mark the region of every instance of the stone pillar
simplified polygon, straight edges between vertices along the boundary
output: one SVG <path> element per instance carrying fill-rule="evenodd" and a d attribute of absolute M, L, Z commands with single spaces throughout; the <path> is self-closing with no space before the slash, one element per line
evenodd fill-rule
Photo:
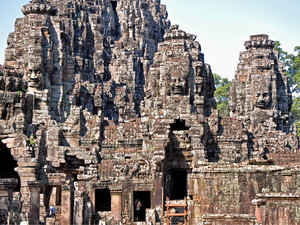
<path fill-rule="evenodd" d="M 151 207 L 155 206 L 155 207 L 157 214 L 158 217 L 156 218 L 160 221 L 162 221 L 163 216 L 164 202 L 164 188 L 163 171 L 162 173 L 164 165 L 161 161 L 160 162 L 156 162 L 156 166 L 155 171 L 156 171 L 155 176 L 155 182 L 154 186 L 155 190 L 154 199 L 154 203 Z"/>
<path fill-rule="evenodd" d="M 155 178 L 155 206 L 162 206 L 163 202 L 163 181 L 162 174 L 161 172 L 157 172 Z"/>
<path fill-rule="evenodd" d="M 79 225 L 83 224 L 83 213 L 84 205 L 84 201 L 83 197 L 82 197 L 78 195 L 78 196 L 75 197 L 74 202 L 74 208 L 73 221 L 74 225 Z"/>
<path fill-rule="evenodd" d="M 33 182 L 28 182 L 28 184 L 30 192 L 30 205 L 29 220 L 29 224 L 39 224 L 40 210 L 40 195 L 41 183 L 37 181 L 31 181 Z"/>
<path fill-rule="evenodd" d="M 39 166 L 39 164 L 35 161 L 37 160 L 27 157 L 22 158 L 24 159 L 19 159 L 18 162 L 18 166 L 16 169 L 20 177 L 21 186 L 22 200 L 22 213 L 29 213 L 30 211 L 30 189 L 28 183 L 31 182 L 35 182 L 35 174 L 36 170 Z"/>
<path fill-rule="evenodd" d="M 258 225 L 262 224 L 263 220 L 262 210 L 261 206 L 264 202 L 262 200 L 254 199 L 252 202 L 253 205 L 255 205 L 255 213 L 256 221 Z"/>
<path fill-rule="evenodd" d="M 112 190 L 111 193 L 111 211 L 112 215 L 116 221 L 121 221 L 122 219 L 122 191 L 120 190 Z"/>
<path fill-rule="evenodd" d="M 61 204 L 61 224 L 67 225 L 71 225 L 72 223 L 72 191 L 73 189 L 71 185 L 63 185 L 62 188 L 62 192 L 61 197 L 62 195 Z"/>

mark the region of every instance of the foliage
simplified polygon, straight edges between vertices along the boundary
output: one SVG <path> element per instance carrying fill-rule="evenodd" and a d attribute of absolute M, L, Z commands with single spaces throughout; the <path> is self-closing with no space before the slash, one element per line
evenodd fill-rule
<path fill-rule="evenodd" d="M 219 112 L 220 116 L 224 117 L 229 116 L 230 116 L 229 101 L 229 95 L 231 84 L 232 82 L 227 79 L 228 78 L 223 78 L 220 76 L 216 74 L 213 74 L 215 82 L 215 85 L 216 89 L 214 94 L 216 102 L 217 102 L 217 109 Z"/>
<path fill-rule="evenodd" d="M 300 121 L 296 121 L 298 122 L 295 122 L 295 126 L 297 127 L 297 136 L 300 137 Z"/>
<path fill-rule="evenodd" d="M 279 53 L 280 61 L 282 61 L 283 62 L 285 66 L 286 72 L 285 72 L 288 78 L 288 81 L 291 88 L 292 93 L 299 93 L 300 91 L 300 46 L 296 46 L 294 49 L 295 54 L 289 54 L 286 52 L 282 50 L 280 42 L 276 41 L 275 44 L 275 48 Z"/>
<path fill-rule="evenodd" d="M 294 97 L 293 100 L 293 104 L 291 110 L 292 115 L 293 117 L 293 121 L 297 128 L 297 133 L 300 138 L 300 96 L 297 97 Z"/>
<path fill-rule="evenodd" d="M 26 139 L 27 143 L 30 147 L 33 147 L 35 145 L 35 141 L 33 136 L 29 136 L 31 137 Z"/>
<path fill-rule="evenodd" d="M 287 52 L 283 51 L 281 47 L 280 46 L 280 42 L 276 41 L 275 44 L 275 49 L 279 52 L 280 62 L 281 60 L 284 64 L 286 71 L 286 76 L 287 74 L 289 84 L 291 88 L 291 91 L 293 95 L 293 104 L 291 110 L 291 112 L 293 116 L 293 122 L 297 127 L 298 136 L 300 136 L 300 95 L 299 97 L 300 89 L 300 46 L 296 46 L 294 49 L 295 54 L 288 54 Z"/>
<path fill-rule="evenodd" d="M 17 97 L 20 98 L 21 97 L 21 93 L 27 93 L 28 91 L 25 87 L 21 85 L 20 90 L 17 91 Z"/>

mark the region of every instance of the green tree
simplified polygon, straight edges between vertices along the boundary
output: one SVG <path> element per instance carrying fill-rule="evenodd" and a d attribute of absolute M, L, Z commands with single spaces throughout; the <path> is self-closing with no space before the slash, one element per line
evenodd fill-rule
<path fill-rule="evenodd" d="M 289 54 L 280 47 L 280 45 L 281 45 L 279 41 L 275 41 L 275 48 L 279 53 L 279 59 L 284 63 L 286 71 L 285 72 L 288 78 L 289 86 L 290 84 L 291 91 L 293 94 L 298 93 L 300 92 L 300 46 L 296 46 L 294 49 L 295 54 Z"/>
<path fill-rule="evenodd" d="M 286 71 L 284 72 L 286 73 L 293 97 L 293 104 L 291 110 L 291 111 L 293 118 L 293 122 L 297 127 L 298 136 L 300 136 L 300 95 L 299 97 L 300 89 L 300 46 L 296 46 L 294 49 L 294 54 L 287 54 L 289 53 L 285 51 L 279 46 L 281 45 L 279 41 L 275 41 L 275 49 L 279 52 L 279 56 L 280 60 L 284 63 Z"/>
<path fill-rule="evenodd" d="M 300 97 L 298 96 L 299 97 L 294 97 L 293 100 L 293 104 L 291 108 L 291 112 L 293 117 L 293 121 L 297 128 L 297 133 L 300 138 Z"/>
<path fill-rule="evenodd" d="M 215 89 L 214 95 L 217 105 L 217 109 L 219 112 L 220 116 L 224 117 L 229 116 L 230 116 L 229 101 L 229 96 L 231 84 L 232 82 L 227 79 L 228 78 L 223 78 L 220 76 L 216 74 L 213 74 L 214 77 L 216 90 Z"/>

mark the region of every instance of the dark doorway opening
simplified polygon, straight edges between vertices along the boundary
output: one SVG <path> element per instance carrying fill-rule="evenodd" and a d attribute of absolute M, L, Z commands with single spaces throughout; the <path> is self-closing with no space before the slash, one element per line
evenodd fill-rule
<path fill-rule="evenodd" d="M 110 191 L 107 187 L 106 189 L 96 189 L 95 192 L 95 207 L 96 211 L 111 211 L 111 196 Z"/>
<path fill-rule="evenodd" d="M 187 196 L 187 174 L 186 170 L 173 170 L 172 173 L 172 180 L 171 195 L 171 199 L 175 200 L 182 199 Z"/>
<path fill-rule="evenodd" d="M 133 201 L 134 211 L 134 221 L 146 221 L 146 210 L 147 208 L 151 208 L 151 198 L 150 191 L 135 191 L 134 193 L 133 191 L 133 195 L 134 203 Z M 138 213 L 137 208 L 137 204 L 139 200 L 141 204 L 140 209 L 140 210 Z"/>
<path fill-rule="evenodd" d="M 217 162 L 218 160 L 218 156 L 216 148 L 210 148 L 210 146 L 208 146 L 207 153 L 208 161 L 211 162 Z"/>
<path fill-rule="evenodd" d="M 185 121 L 185 120 L 176 119 L 174 124 L 171 124 L 171 131 L 180 130 L 189 130 L 189 127 L 186 126 Z"/>
<path fill-rule="evenodd" d="M 15 191 L 20 191 L 20 178 L 18 174 L 15 170 L 16 167 L 18 167 L 17 161 L 15 160 L 14 159 L 10 152 L 10 151 L 2 141 L 0 141 L 0 178 L 14 178 L 18 180 L 18 182 L 14 190 Z"/>

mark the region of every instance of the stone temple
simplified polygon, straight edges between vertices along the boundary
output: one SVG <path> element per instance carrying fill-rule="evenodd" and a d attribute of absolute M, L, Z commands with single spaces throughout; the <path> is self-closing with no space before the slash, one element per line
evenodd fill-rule
<path fill-rule="evenodd" d="M 9 35 L 5 52 L 5 61 L 0 70 L 0 224 L 43 224 L 48 225 L 113 224 L 190 224 L 231 225 L 278 224 L 300 225 L 300 166 L 299 143 L 295 129 L 291 125 L 291 95 L 283 65 L 278 59 L 278 52 L 274 50 L 274 43 L 266 34 L 254 35 L 245 44 L 246 51 L 242 52 L 230 93 L 231 117 L 221 118 L 215 108 L 213 75 L 210 67 L 205 61 L 201 48 L 194 35 L 184 32 L 176 25 L 171 26 L 165 6 L 158 0 L 33 0 L 22 8 L 24 17 L 16 20 L 14 32 Z M 143 205 L 137 210 L 137 201 Z"/>

